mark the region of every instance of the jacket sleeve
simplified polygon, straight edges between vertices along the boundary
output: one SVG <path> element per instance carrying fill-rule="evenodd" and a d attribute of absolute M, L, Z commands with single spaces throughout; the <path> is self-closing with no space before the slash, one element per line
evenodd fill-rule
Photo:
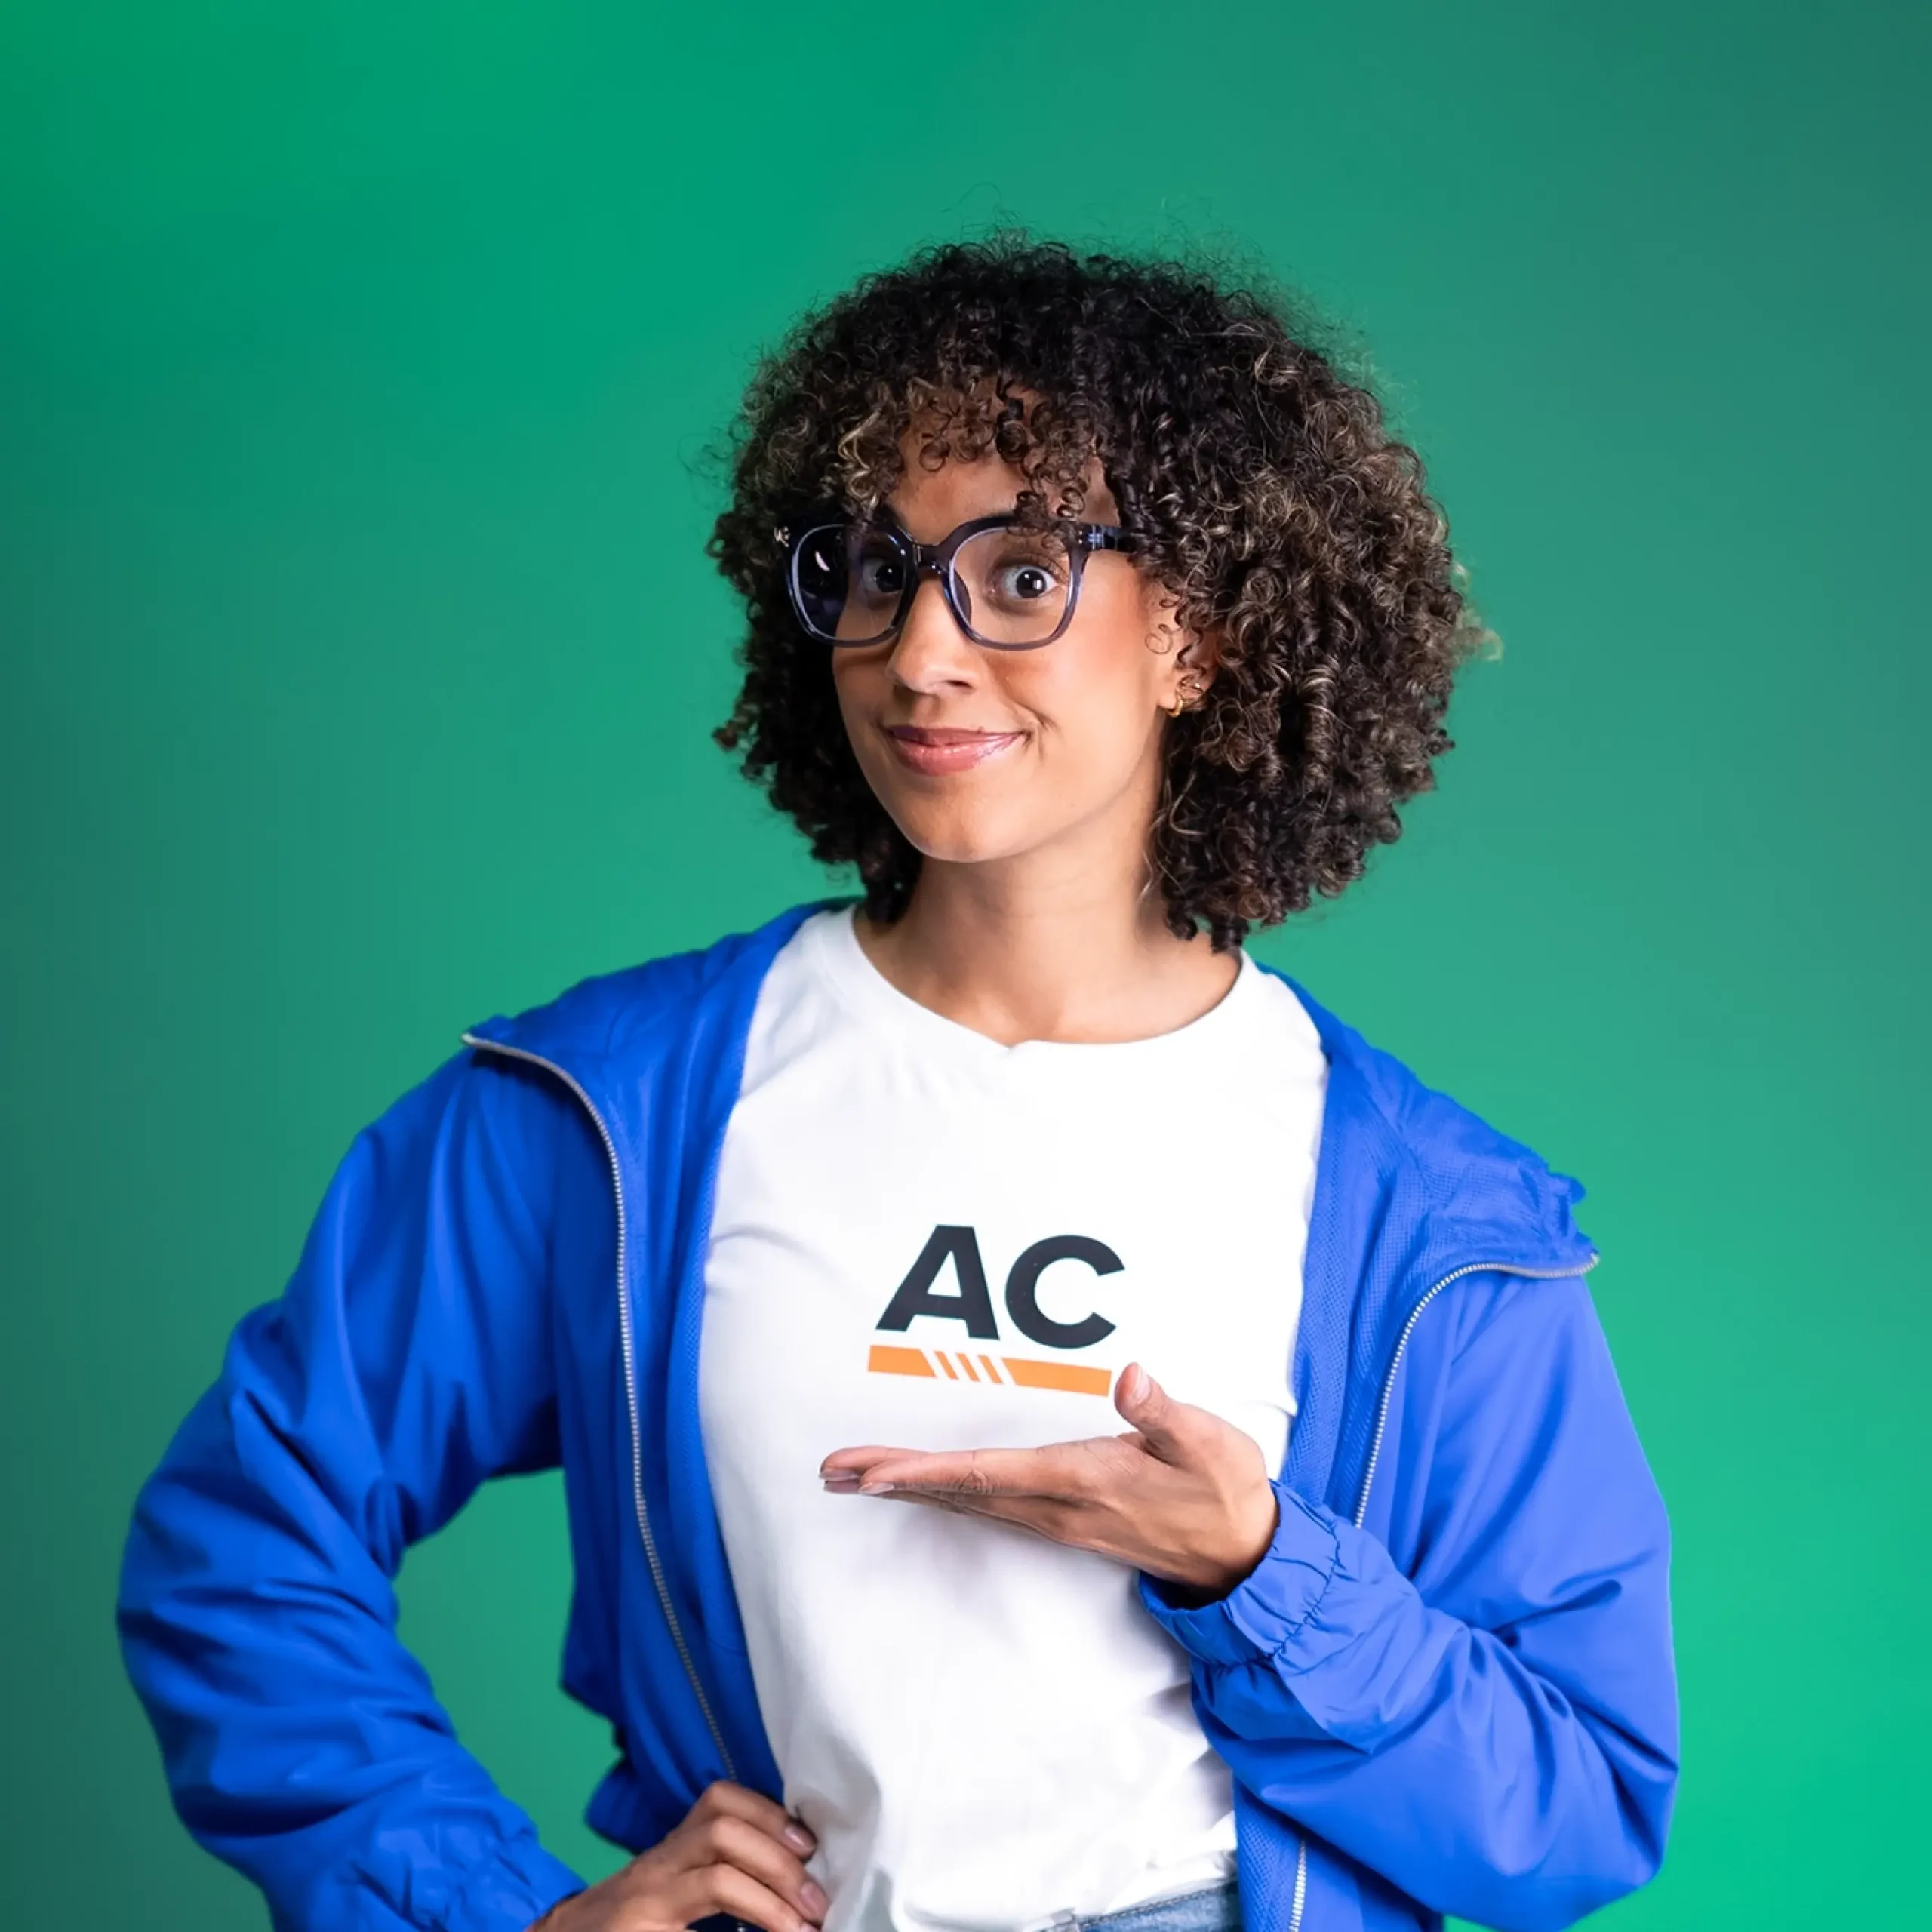
<path fill-rule="evenodd" d="M 192 1411 L 139 1496 L 124 1558 L 118 1614 L 125 1663 L 157 1732 L 176 1808 L 198 1842 L 262 1886 L 276 1927 L 311 1932 L 518 1932 L 583 1881 L 540 1847 L 533 1826 L 457 1741 L 422 1667 L 398 1638 L 393 1582 L 407 1546 L 435 1531 L 488 1476 L 555 1466 L 558 1454 L 545 1201 L 568 1133 L 569 1101 L 537 1079 L 475 1063 L 467 1054 L 451 1062 L 358 1137 L 337 1170 L 282 1298 L 245 1316 L 231 1336 L 220 1378 Z"/>
<path fill-rule="evenodd" d="M 1254 1797 L 1435 1910 L 1512 1932 L 1551 1932 L 1645 1882 L 1660 1863 L 1677 1772 L 1677 1711 L 1667 1594 L 1668 1527 L 1583 1282 L 1524 1283 L 1490 1276 L 1495 1285 L 1468 1320 L 1444 1380 L 1411 1575 L 1374 1535 L 1276 1483 L 1281 1521 L 1257 1570 L 1222 1598 L 1191 1607 L 1143 1573 L 1141 1601 L 1192 1655 L 1195 1705 L 1212 1743 Z"/>

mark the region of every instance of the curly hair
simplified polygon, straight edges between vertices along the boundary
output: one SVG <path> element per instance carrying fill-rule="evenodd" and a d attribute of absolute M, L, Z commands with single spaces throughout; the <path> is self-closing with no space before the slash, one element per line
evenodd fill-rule
<path fill-rule="evenodd" d="M 1164 778 L 1149 854 L 1170 929 L 1186 937 L 1205 925 L 1218 952 L 1358 878 L 1371 847 L 1399 836 L 1398 806 L 1432 784 L 1432 761 L 1452 746 L 1442 724 L 1454 673 L 1481 637 L 1416 454 L 1387 431 L 1380 403 L 1289 323 L 1281 297 L 1227 287 L 1186 264 L 1085 253 L 1011 232 L 930 248 L 858 284 L 801 321 L 756 368 L 731 436 L 731 503 L 716 521 L 707 550 L 747 607 L 740 694 L 716 738 L 801 829 L 820 861 L 856 866 L 872 916 L 891 921 L 908 903 L 921 860 L 869 789 L 841 725 L 826 646 L 804 633 L 790 609 L 777 527 L 828 503 L 871 515 L 903 475 L 902 438 L 916 423 L 923 463 L 997 454 L 1022 473 L 1021 510 L 1078 516 L 1095 462 L 1138 543 L 1135 566 L 1157 578 L 1183 630 L 1216 639 L 1217 669 L 1202 703 L 1166 723 Z"/>

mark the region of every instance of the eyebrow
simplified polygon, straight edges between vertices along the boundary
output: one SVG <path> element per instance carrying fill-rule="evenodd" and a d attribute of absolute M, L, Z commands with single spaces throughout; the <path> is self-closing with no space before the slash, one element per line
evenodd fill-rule
<path fill-rule="evenodd" d="M 901 533 L 909 535 L 903 521 L 888 500 L 881 500 L 872 516 L 872 521 L 886 523 Z M 984 516 L 1017 516 L 1018 504 L 1017 500 L 1014 503 L 998 510 L 987 510 L 979 514 Z M 961 518 L 961 522 L 976 521 L 977 518 Z"/>

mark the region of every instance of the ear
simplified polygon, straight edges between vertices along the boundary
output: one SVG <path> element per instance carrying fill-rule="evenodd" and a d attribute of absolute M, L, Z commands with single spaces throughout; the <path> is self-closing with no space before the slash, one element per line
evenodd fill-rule
<path fill-rule="evenodd" d="M 1221 637 L 1218 629 L 1203 633 L 1190 629 L 1180 620 L 1178 595 L 1152 577 L 1143 577 L 1141 589 L 1147 627 L 1147 648 L 1155 660 L 1155 703 L 1171 715 L 1199 705 L 1220 669 Z"/>
<path fill-rule="evenodd" d="M 1219 632 L 1199 633 L 1182 630 L 1169 622 L 1164 637 L 1155 641 L 1163 657 L 1156 702 L 1172 714 L 1199 707 L 1218 672 L 1220 660 Z"/>
<path fill-rule="evenodd" d="M 1204 634 L 1189 633 L 1176 657 L 1185 681 L 1204 696 L 1219 673 L 1222 656 L 1220 632 L 1215 630 Z"/>

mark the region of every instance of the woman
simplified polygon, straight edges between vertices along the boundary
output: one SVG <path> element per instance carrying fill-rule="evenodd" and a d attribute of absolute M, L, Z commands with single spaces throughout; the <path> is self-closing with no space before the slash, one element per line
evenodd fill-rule
<path fill-rule="evenodd" d="M 743 694 L 720 737 L 863 897 L 790 910 L 755 932 L 578 986 L 546 1008 L 488 1024 L 351 1149 L 283 1298 L 252 1313 L 138 1503 L 120 1603 L 126 1651 L 189 1828 L 263 1885 L 281 1925 L 650 1932 L 718 1914 L 774 1932 L 1023 1932 L 1078 1922 L 1141 1932 L 1565 1924 L 1647 1879 L 1660 1857 L 1676 1768 L 1664 1521 L 1582 1278 L 1597 1257 L 1571 1218 L 1580 1189 L 1417 1078 L 1241 949 L 1244 935 L 1343 888 L 1431 774 L 1452 675 L 1472 635 L 1439 515 L 1375 405 L 1260 300 L 1189 272 L 1004 238 L 937 250 L 866 282 L 801 326 L 752 385 L 715 555 L 749 610 Z M 394 1629 L 395 1570 L 488 1476 L 562 1465 L 577 1571 L 565 1683 L 613 1724 L 621 1752 L 588 1814 L 634 1861 L 586 1889 L 462 1749 Z"/>

